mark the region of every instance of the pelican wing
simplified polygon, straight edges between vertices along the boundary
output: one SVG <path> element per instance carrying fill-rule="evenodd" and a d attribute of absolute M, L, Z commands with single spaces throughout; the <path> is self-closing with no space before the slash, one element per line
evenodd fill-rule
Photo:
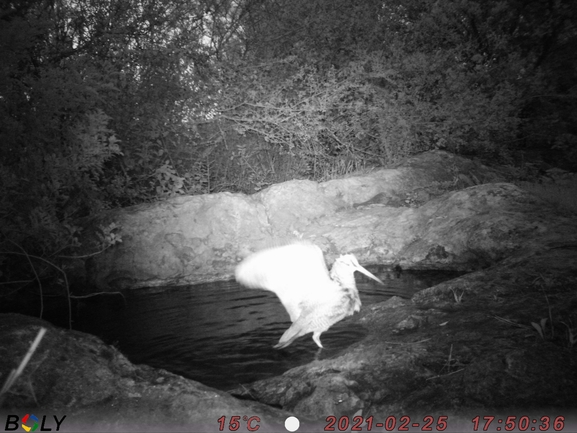
<path fill-rule="evenodd" d="M 250 288 L 259 288 L 274 292 L 278 297 L 289 314 L 291 321 L 294 322 L 301 314 L 302 306 L 308 304 L 310 300 L 316 301 L 322 291 L 334 286 L 325 263 L 322 251 L 317 245 L 306 243 L 294 243 L 288 245 L 261 250 L 247 257 L 236 267 L 235 276 L 237 282 Z"/>

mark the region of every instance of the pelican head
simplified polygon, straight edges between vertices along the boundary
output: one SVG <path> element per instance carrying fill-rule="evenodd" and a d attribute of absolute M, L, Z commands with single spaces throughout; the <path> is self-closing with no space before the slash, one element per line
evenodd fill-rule
<path fill-rule="evenodd" d="M 358 271 L 381 284 L 385 284 L 382 281 L 370 272 L 360 265 L 356 257 L 352 254 L 346 254 L 338 257 L 335 261 L 330 272 L 330 278 L 334 281 L 338 282 L 342 287 L 347 287 L 356 289 L 356 283 L 354 277 L 354 272 Z"/>
<path fill-rule="evenodd" d="M 235 269 L 236 281 L 250 288 L 266 289 L 275 293 L 289 314 L 292 324 L 281 337 L 275 348 L 284 348 L 303 335 L 313 332 L 313 339 L 318 346 L 322 348 L 320 335 L 336 323 L 360 310 L 361 304 L 353 272 L 358 271 L 383 285 L 384 283 L 360 265 L 353 254 L 342 255 L 336 259 L 329 273 L 325 263 L 322 251 L 318 246 L 308 243 L 301 242 L 263 250 L 246 257 Z"/>

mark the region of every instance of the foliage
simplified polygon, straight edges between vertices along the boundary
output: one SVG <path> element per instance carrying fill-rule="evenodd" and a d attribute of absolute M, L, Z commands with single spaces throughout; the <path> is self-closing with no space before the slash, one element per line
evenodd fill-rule
<path fill-rule="evenodd" d="M 443 147 L 460 152 L 503 156 L 518 144 L 534 140 L 534 118 L 527 119 L 529 106 L 548 102 L 555 116 L 564 116 L 559 129 L 549 126 L 546 131 L 560 133 L 569 126 L 568 119 L 574 98 L 565 99 L 566 107 L 554 102 L 560 80 L 575 84 L 575 55 L 562 48 L 577 37 L 571 18 L 576 18 L 577 7 L 569 0 L 553 3 L 513 1 L 446 0 L 432 3 L 418 0 L 382 2 L 332 2 L 320 0 L 313 2 L 277 2 L 262 11 L 264 18 L 249 27 L 248 38 L 258 58 L 279 59 L 295 56 L 321 79 L 327 68 L 345 69 L 353 62 L 365 68 L 375 55 L 384 59 L 384 65 L 373 69 L 374 79 L 399 88 L 401 96 L 408 99 L 410 116 L 423 117 L 413 125 L 425 135 L 417 144 L 411 139 L 409 153 L 432 147 Z M 566 80 L 545 65 L 560 64 L 570 78 Z M 407 116 L 396 111 L 400 104 L 393 102 L 393 113 L 405 121 Z M 545 110 L 538 106 L 530 109 L 543 114 Z M 390 140 L 395 143 L 399 137 L 393 133 Z M 356 29 L 356 32 L 342 32 L 342 29 Z M 551 92 L 551 97 L 542 97 Z"/>
<path fill-rule="evenodd" d="M 82 218 L 112 207 L 147 201 L 166 195 L 185 192 L 185 177 L 178 174 L 171 157 L 175 142 L 185 139 L 189 128 L 182 121 L 195 107 L 186 103 L 195 93 L 193 78 L 202 70 L 206 55 L 199 47 L 197 26 L 201 17 L 186 4 L 168 5 L 136 0 L 101 0 L 94 2 L 70 2 L 61 0 L 54 2 L 43 1 L 3 3 L 0 9 L 0 125 L 0 265 L 0 277 L 4 281 L 22 281 L 24 287 L 34 280 L 53 277 L 60 255 L 71 255 L 77 244 Z M 40 278 L 28 279 L 32 269 Z M 34 266 L 26 261 L 25 255 L 35 261 Z"/>
<path fill-rule="evenodd" d="M 218 82 L 221 90 L 216 121 L 232 122 L 237 133 L 244 137 L 251 133 L 253 146 L 247 146 L 241 139 L 233 152 L 240 178 L 247 181 L 243 191 L 279 180 L 279 167 L 261 162 L 263 152 L 276 152 L 269 160 L 292 161 L 283 165 L 287 171 L 280 178 L 306 177 L 321 180 L 373 165 L 387 165 L 411 154 L 437 148 L 489 157 L 505 156 L 518 139 L 527 78 L 522 75 L 528 63 L 515 51 L 509 51 L 502 58 L 489 60 L 490 53 L 481 53 L 451 15 L 462 16 L 453 2 L 444 2 L 444 9 L 413 1 L 412 7 L 391 6 L 387 13 L 377 10 L 383 7 L 379 2 L 363 4 L 367 15 L 338 13 L 343 8 L 359 9 L 360 3 L 347 6 L 338 2 L 292 2 L 274 11 L 265 9 L 267 19 L 257 20 L 248 36 L 255 47 L 242 63 L 237 60 L 233 69 L 223 64 Z M 355 41 L 338 39 L 336 28 L 365 28 L 356 34 Z M 277 45 L 271 32 L 283 35 L 284 45 Z M 301 18 L 310 16 L 300 26 L 294 24 Z M 383 36 L 387 34 L 387 45 L 383 45 Z M 374 45 L 381 38 L 377 50 Z"/>
<path fill-rule="evenodd" d="M 160 2 L 149 0 L 34 0 L 18 0 L 0 5 L 0 249 L 10 255 L 0 256 L 4 280 L 17 279 L 29 263 L 16 260 L 22 249 L 31 256 L 53 261 L 76 245 L 81 219 L 106 209 L 186 194 L 231 190 L 251 192 L 269 184 L 293 178 L 327 179 L 377 165 L 389 165 L 406 156 L 429 149 L 444 149 L 496 161 L 511 161 L 514 149 L 524 146 L 541 146 L 564 161 L 577 164 L 576 81 L 577 4 L 571 0 L 544 2 L 537 0 L 389 0 L 209 0 Z"/>

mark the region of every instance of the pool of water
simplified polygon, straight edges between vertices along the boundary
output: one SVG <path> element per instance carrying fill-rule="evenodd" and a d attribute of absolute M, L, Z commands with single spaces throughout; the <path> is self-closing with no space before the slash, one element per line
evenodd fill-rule
<path fill-rule="evenodd" d="M 277 297 L 271 292 L 242 288 L 234 280 L 198 285 L 130 290 L 120 295 L 107 295 L 88 298 L 75 302 L 73 314 L 73 328 L 96 335 L 119 348 L 131 361 L 165 369 L 216 388 L 227 390 L 249 382 L 281 374 L 291 368 L 315 360 L 335 356 L 366 335 L 365 328 L 346 319 L 322 334 L 323 350 L 319 351 L 310 334 L 299 339 L 285 349 L 276 351 L 273 347 L 290 324 L 288 315 Z M 357 273 L 356 278 L 363 307 L 383 301 L 395 295 L 409 298 L 417 291 L 453 277 L 452 273 L 426 272 L 404 272 L 400 275 L 384 268 L 367 267 L 387 284 L 382 286 Z"/>

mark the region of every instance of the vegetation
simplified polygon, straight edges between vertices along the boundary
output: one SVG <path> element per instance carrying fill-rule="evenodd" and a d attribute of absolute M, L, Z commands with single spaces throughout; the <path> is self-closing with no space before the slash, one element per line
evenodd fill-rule
<path fill-rule="evenodd" d="M 522 181 L 516 182 L 519 186 L 535 194 L 552 205 L 577 214 L 577 176 L 574 175 L 566 178 L 544 178 L 539 182 Z"/>
<path fill-rule="evenodd" d="M 180 195 L 226 190 L 252 192 L 274 182 L 295 178 L 325 179 L 370 166 L 387 165 L 409 155 L 431 149 L 441 149 L 515 164 L 518 149 L 543 148 L 573 167 L 577 165 L 577 132 L 574 117 L 577 107 L 576 29 L 577 5 L 574 1 L 502 0 L 392 0 L 161 0 L 16 0 L 0 5 L 0 282 L 15 288 L 58 274 L 59 256 L 72 254 L 84 218 L 103 210 Z M 113 232 L 103 234 L 102 247 L 106 245 Z"/>

